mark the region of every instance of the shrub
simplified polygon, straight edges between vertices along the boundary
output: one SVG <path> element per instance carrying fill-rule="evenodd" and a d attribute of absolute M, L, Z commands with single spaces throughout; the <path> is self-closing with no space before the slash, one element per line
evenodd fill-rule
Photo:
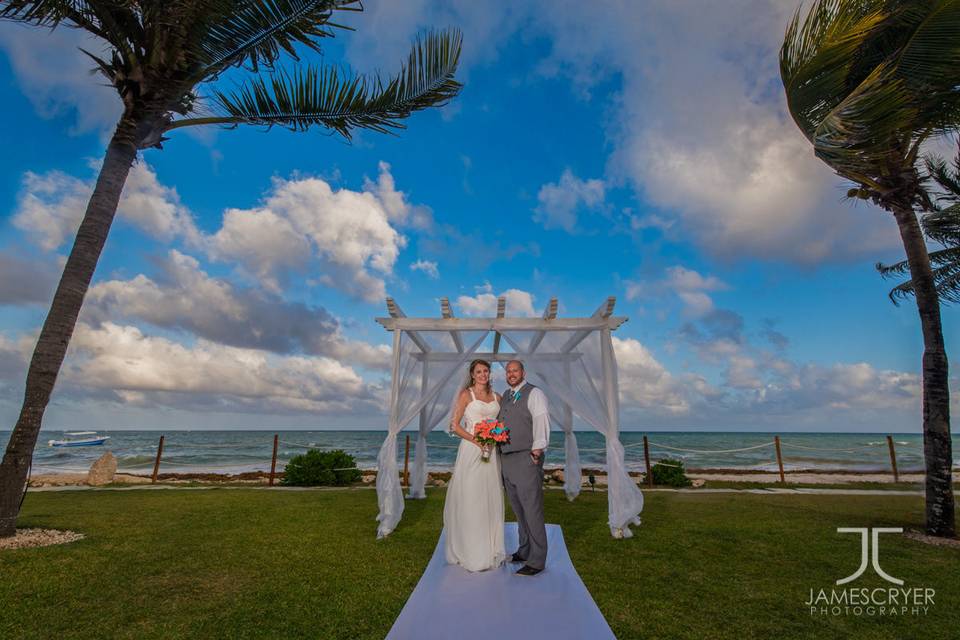
<path fill-rule="evenodd" d="M 293 486 L 344 486 L 361 479 L 361 471 L 357 469 L 354 458 L 342 450 L 324 451 L 312 449 L 306 453 L 294 456 L 287 464 L 282 484 Z"/>
<path fill-rule="evenodd" d="M 679 459 L 664 458 L 656 463 L 651 469 L 654 484 L 661 485 L 679 487 L 691 486 L 691 480 L 686 476 L 683 461 Z"/>

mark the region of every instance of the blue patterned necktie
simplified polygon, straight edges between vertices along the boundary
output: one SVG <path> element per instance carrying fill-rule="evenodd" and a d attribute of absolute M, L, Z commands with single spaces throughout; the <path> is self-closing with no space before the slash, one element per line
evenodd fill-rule
<path fill-rule="evenodd" d="M 519 389 L 513 391 L 513 402 L 516 403 L 516 401 L 520 398 L 521 394 Z"/>

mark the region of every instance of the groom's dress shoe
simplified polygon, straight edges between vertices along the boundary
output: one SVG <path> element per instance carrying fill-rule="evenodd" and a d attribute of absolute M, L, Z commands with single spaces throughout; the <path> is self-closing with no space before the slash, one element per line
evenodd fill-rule
<path fill-rule="evenodd" d="M 518 575 L 527 576 L 532 576 L 536 575 L 542 571 L 541 569 L 537 569 L 528 565 L 525 565 L 515 573 Z"/>
<path fill-rule="evenodd" d="M 518 553 L 514 553 L 511 557 L 510 562 L 513 563 L 526 562 L 526 559 L 520 556 Z"/>

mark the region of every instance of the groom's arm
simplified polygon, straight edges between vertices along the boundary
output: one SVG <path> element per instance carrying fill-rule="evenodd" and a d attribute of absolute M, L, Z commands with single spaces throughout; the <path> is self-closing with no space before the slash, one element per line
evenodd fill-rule
<path fill-rule="evenodd" d="M 531 393 L 527 403 L 532 416 L 533 438 L 531 449 L 531 455 L 539 459 L 548 446 L 549 434 L 549 411 L 546 397 L 540 388 L 535 388 Z"/>

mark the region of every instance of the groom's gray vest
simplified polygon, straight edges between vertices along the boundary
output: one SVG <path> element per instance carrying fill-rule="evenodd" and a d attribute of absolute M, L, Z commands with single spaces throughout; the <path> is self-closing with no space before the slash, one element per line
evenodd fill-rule
<path fill-rule="evenodd" d="M 506 453 L 531 450 L 533 444 L 532 415 L 528 406 L 529 393 L 536 387 L 526 382 L 520 390 L 520 397 L 514 401 L 512 389 L 508 388 L 502 397 L 501 407 L 499 417 L 509 431 L 510 442 L 501 446 L 501 452 Z"/>

